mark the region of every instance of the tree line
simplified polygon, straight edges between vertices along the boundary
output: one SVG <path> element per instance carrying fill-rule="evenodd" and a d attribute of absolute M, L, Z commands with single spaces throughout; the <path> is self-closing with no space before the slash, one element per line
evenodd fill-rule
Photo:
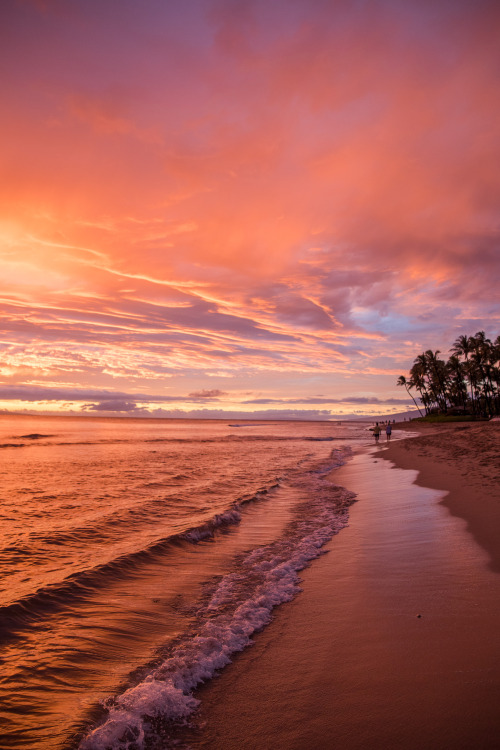
<path fill-rule="evenodd" d="M 408 377 L 402 375 L 398 378 L 397 385 L 404 386 L 422 415 L 424 415 L 412 392 L 416 392 L 426 414 L 466 414 L 478 417 L 489 417 L 500 414 L 500 335 L 493 341 L 487 338 L 484 331 L 480 331 L 473 336 L 459 335 L 450 350 L 450 357 L 446 360 L 439 358 L 440 350 L 428 350 L 416 357 Z"/>

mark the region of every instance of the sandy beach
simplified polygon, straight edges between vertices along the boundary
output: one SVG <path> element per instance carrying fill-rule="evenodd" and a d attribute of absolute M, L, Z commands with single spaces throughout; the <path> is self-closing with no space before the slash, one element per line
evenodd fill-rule
<path fill-rule="evenodd" d="M 397 429 L 388 445 L 384 435 L 379 447 L 369 446 L 336 472 L 336 482 L 356 492 L 359 500 L 350 510 L 350 525 L 328 544 L 328 552 L 302 573 L 303 591 L 293 602 L 277 609 L 273 623 L 255 638 L 255 646 L 238 655 L 222 674 L 201 692 L 203 735 L 191 737 L 191 746 L 224 750 L 313 750 L 377 748 L 420 748 L 483 749 L 500 747 L 500 576 L 500 423 L 413 426 L 407 423 L 398 427 L 419 433 L 413 438 L 399 441 Z"/>
<path fill-rule="evenodd" d="M 419 473 L 416 481 L 419 485 L 438 489 L 448 492 L 442 501 L 452 514 L 465 519 L 468 529 L 491 558 L 490 563 L 493 569 L 500 573 L 500 420 L 481 424 L 456 423 L 444 426 L 439 424 L 432 425 L 413 423 L 411 429 L 419 432 L 419 437 L 409 440 L 393 441 L 382 455 L 396 464 L 399 468 L 417 469 Z M 380 442 L 386 441 L 384 435 Z M 405 424 L 397 426 L 407 428 Z"/>

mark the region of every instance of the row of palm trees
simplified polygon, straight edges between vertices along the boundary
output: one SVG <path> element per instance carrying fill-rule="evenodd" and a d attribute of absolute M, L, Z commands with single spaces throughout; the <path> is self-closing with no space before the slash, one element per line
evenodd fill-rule
<path fill-rule="evenodd" d="M 460 335 L 450 349 L 450 356 L 447 361 L 439 358 L 440 351 L 428 350 L 417 356 L 407 378 L 403 375 L 398 378 L 397 385 L 404 386 L 422 415 L 424 415 L 412 392 L 415 390 L 425 411 L 425 415 L 437 413 L 444 414 L 468 414 L 478 417 L 489 417 L 500 414 L 500 335 L 493 341 L 487 338 L 483 330 L 472 336 Z"/>

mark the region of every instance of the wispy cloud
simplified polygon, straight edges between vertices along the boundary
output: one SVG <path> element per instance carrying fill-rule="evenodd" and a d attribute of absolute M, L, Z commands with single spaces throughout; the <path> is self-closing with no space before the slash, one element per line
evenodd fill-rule
<path fill-rule="evenodd" d="M 187 395 L 191 399 L 195 399 L 208 400 L 217 399 L 220 397 L 227 396 L 229 393 L 216 389 L 203 389 L 200 391 L 193 392 Z"/>
<path fill-rule="evenodd" d="M 144 402 L 130 397 L 135 391 L 155 402 L 154 396 L 221 400 L 229 410 L 228 393 L 260 393 L 246 408 L 261 404 L 316 403 L 314 393 L 329 393 L 354 411 L 371 392 L 384 404 L 399 403 L 395 382 L 421 348 L 443 348 L 458 334 L 484 329 L 494 336 L 500 328 L 498 226 L 500 139 L 497 112 L 500 7 L 488 0 L 467 3 L 377 0 L 369 5 L 349 2 L 200 0 L 181 5 L 122 0 L 118 26 L 114 6 L 106 0 L 66 5 L 42 0 L 2 8 L 3 51 L 6 73 L 2 82 L 3 171 L 0 186 L 0 386 L 64 383 L 76 391 L 111 392 L 124 411 Z M 97 412 L 107 396 L 84 399 Z"/>

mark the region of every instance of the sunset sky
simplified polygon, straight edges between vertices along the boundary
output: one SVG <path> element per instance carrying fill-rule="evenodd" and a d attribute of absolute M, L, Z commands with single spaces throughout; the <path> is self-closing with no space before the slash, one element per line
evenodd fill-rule
<path fill-rule="evenodd" d="M 500 3 L 472 0 L 2 0 L 0 6 L 1 165 L 0 194 L 0 410 L 167 416 L 232 415 L 322 417 L 405 412 L 412 403 L 395 383 L 423 349 L 440 349 L 445 357 L 456 336 L 483 330 L 492 338 L 500 333 L 499 195 L 500 191 Z"/>

